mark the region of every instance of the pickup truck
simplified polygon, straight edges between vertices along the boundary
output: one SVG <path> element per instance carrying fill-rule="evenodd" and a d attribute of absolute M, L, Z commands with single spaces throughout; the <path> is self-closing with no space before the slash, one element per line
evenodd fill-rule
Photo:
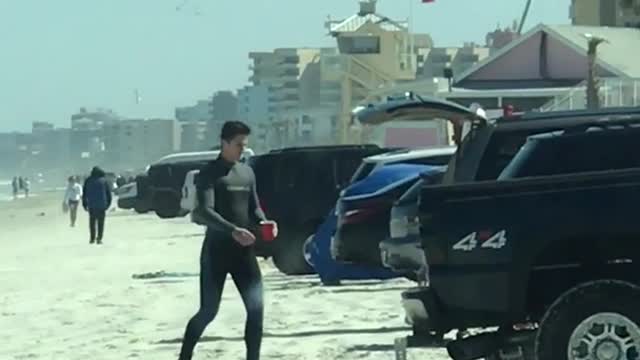
<path fill-rule="evenodd" d="M 363 124 L 377 124 L 397 120 L 408 120 L 423 121 L 437 118 L 452 122 L 454 131 L 453 136 L 459 149 L 449 164 L 440 189 L 452 185 L 496 180 L 531 135 L 560 131 L 590 122 L 640 117 L 640 108 L 609 108 L 597 110 L 564 111 L 560 112 L 528 113 L 494 119 L 487 119 L 464 107 L 437 99 L 419 97 L 409 93 L 405 100 L 399 99 L 376 105 L 371 105 L 357 110 L 353 116 Z M 405 291 L 402 296 L 407 318 L 414 328 L 414 335 L 396 340 L 397 358 L 406 358 L 406 347 L 436 346 L 442 344 L 441 338 L 447 327 L 431 327 L 434 321 L 427 309 L 436 309 L 431 302 L 434 296 L 424 295 L 432 291 L 431 285 Z M 423 243 L 429 267 L 444 254 L 426 245 L 430 241 L 434 240 L 432 235 Z M 433 201 L 430 197 L 439 194 L 425 191 L 421 196 L 421 204 L 430 204 L 429 207 L 438 207 L 439 201 Z M 434 224 L 427 213 L 421 220 L 421 231 L 427 235 Z M 458 289 L 457 294 L 463 298 L 473 302 L 474 292 Z M 465 134 L 462 130 L 464 124 L 469 124 L 469 131 Z M 464 211 L 458 216 L 472 216 Z M 463 330 L 465 326 L 457 324 L 457 329 Z M 484 338 L 494 341 L 495 337 L 489 336 Z M 470 340 L 487 344 L 484 341 Z M 491 288 L 485 290 L 490 294 Z M 485 210 L 479 212 L 484 215 Z"/>
<path fill-rule="evenodd" d="M 440 333 L 455 329 L 496 327 L 498 331 L 488 331 L 451 342 L 447 346 L 453 359 L 473 359 L 484 357 L 534 359 L 602 359 L 631 359 L 640 357 L 640 268 L 640 223 L 636 222 L 635 211 L 640 200 L 640 156 L 633 156 L 640 145 L 640 117 L 589 121 L 563 130 L 531 137 L 496 180 L 422 188 L 419 212 L 423 248 L 430 270 L 428 286 L 415 288 L 402 294 L 409 317 L 421 314 L 429 329 Z"/>

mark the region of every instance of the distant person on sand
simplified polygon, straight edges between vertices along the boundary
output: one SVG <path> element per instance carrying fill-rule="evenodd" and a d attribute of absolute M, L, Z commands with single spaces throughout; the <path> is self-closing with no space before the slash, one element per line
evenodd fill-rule
<path fill-rule="evenodd" d="M 17 177 L 14 177 L 12 181 L 12 185 L 13 195 L 14 199 L 17 199 L 20 188 L 19 186 L 19 182 Z"/>
<path fill-rule="evenodd" d="M 68 183 L 67 188 L 65 193 L 64 202 L 68 208 L 70 217 L 70 226 L 75 227 L 77 216 L 77 211 L 79 204 L 82 199 L 83 189 L 74 176 L 68 177 Z"/>
<path fill-rule="evenodd" d="M 250 128 L 242 122 L 232 121 L 224 123 L 221 133 L 221 152 L 218 158 L 210 163 L 202 169 L 196 179 L 196 192 L 197 204 L 192 214 L 193 221 L 208 227 L 200 255 L 200 308 L 187 324 L 179 359 L 184 360 L 192 359 L 193 350 L 206 327 L 215 317 L 218 311 L 227 274 L 231 275 L 244 303 L 247 313 L 245 329 L 245 339 L 247 360 L 259 360 L 263 326 L 263 289 L 261 272 L 252 246 L 257 237 L 248 229 L 253 228 L 266 218 L 259 205 L 255 185 L 255 175 L 251 167 L 239 161 L 246 147 Z M 271 222 L 273 236 L 277 234 L 277 227 Z"/>
<path fill-rule="evenodd" d="M 30 188 L 30 182 L 28 178 L 24 178 L 23 183 L 23 187 L 22 187 L 24 191 L 25 197 L 26 198 L 30 197 L 29 196 Z"/>
<path fill-rule="evenodd" d="M 97 166 L 92 169 L 91 174 L 85 181 L 82 192 L 82 203 L 83 207 L 89 214 L 90 236 L 90 244 L 97 242 L 97 244 L 102 244 L 104 229 L 106 211 L 111 205 L 112 198 L 110 186 L 105 177 L 105 172 Z"/>

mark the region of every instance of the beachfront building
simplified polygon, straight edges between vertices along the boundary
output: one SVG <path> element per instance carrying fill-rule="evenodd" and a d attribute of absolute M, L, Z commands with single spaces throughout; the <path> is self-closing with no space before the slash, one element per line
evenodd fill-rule
<path fill-rule="evenodd" d="M 351 110 L 359 102 L 366 98 L 371 91 L 403 81 L 416 80 L 418 48 L 432 46 L 424 35 L 422 43 L 409 33 L 408 21 L 396 21 L 378 13 L 375 0 L 365 0 L 360 2 L 359 12 L 344 19 L 336 20 L 329 19 L 325 25 L 330 35 L 336 39 L 337 51 L 334 55 L 327 54 L 321 58 L 321 68 L 322 80 L 326 82 L 336 82 L 340 84 L 340 106 L 338 116 L 337 133 L 341 143 L 359 142 L 360 135 L 351 131 L 349 124 L 351 120 Z"/>
<path fill-rule="evenodd" d="M 211 105 L 210 100 L 200 100 L 191 106 L 176 107 L 175 112 L 175 117 L 178 122 L 181 129 L 180 150 L 186 152 L 199 151 L 203 151 L 207 149 L 206 137 L 207 125 L 212 116 L 211 111 Z"/>
<path fill-rule="evenodd" d="M 261 84 L 259 85 L 249 85 L 237 90 L 238 106 L 238 119 L 248 124 L 252 129 L 251 146 L 254 151 L 261 151 L 268 149 L 268 135 L 270 126 L 270 114 L 269 109 L 270 103 L 269 98 L 270 94 L 268 84 Z"/>
<path fill-rule="evenodd" d="M 112 124 L 120 120 L 120 116 L 108 109 L 102 109 L 88 110 L 82 107 L 79 112 L 71 115 L 71 129 L 70 142 L 71 162 L 74 168 L 80 171 L 100 163 L 104 160 L 104 138 L 103 129 L 105 125 Z"/>
<path fill-rule="evenodd" d="M 210 108 L 210 117 L 207 121 L 207 126 L 206 137 L 209 139 L 214 139 L 218 138 L 223 124 L 224 122 L 238 119 L 238 99 L 233 91 L 218 91 L 213 95 L 209 104 Z"/>
<path fill-rule="evenodd" d="M 252 73 L 249 79 L 252 85 L 238 92 L 246 98 L 240 102 L 244 108 L 241 112 L 258 128 L 258 140 L 266 147 L 278 147 L 296 144 L 298 140 L 296 125 L 300 109 L 312 107 L 319 102 L 319 70 L 320 54 L 323 49 L 317 48 L 278 48 L 272 51 L 250 52 L 249 57 L 252 63 L 248 66 Z"/>
<path fill-rule="evenodd" d="M 451 92 L 446 85 L 446 79 L 424 80 L 381 89 L 371 95 L 369 101 L 378 101 L 389 95 L 409 91 L 446 98 L 467 106 L 475 102 L 490 110 L 500 111 L 504 105 L 512 105 L 516 111 L 581 109 L 586 107 L 587 48 L 586 34 L 605 38 L 609 42 L 600 45 L 598 49 L 597 70 L 601 83 L 602 106 L 635 106 L 640 104 L 640 67 L 633 57 L 628 56 L 628 49 L 640 48 L 640 29 L 629 28 L 597 27 L 564 25 L 546 25 L 540 24 L 471 68 L 454 77 Z"/>
<path fill-rule="evenodd" d="M 445 77 L 448 68 L 452 75 L 458 74 L 467 70 L 490 55 L 490 48 L 485 46 L 480 46 L 472 42 L 468 42 L 461 47 L 436 47 L 425 50 L 425 54 L 417 60 L 421 60 L 417 78 L 426 79 Z"/>
<path fill-rule="evenodd" d="M 623 27 L 640 27 L 640 0 L 572 0 L 569 9 L 569 16 L 573 25 L 594 26 Z"/>
<path fill-rule="evenodd" d="M 104 131 L 105 163 L 111 168 L 119 170 L 131 170 L 143 168 L 149 163 L 169 154 L 179 151 L 181 138 L 180 127 L 177 121 L 172 119 L 127 119 L 105 126 Z"/>

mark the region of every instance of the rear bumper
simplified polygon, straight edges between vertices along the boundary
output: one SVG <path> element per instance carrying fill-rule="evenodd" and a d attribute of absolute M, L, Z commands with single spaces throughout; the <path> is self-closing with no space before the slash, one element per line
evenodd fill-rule
<path fill-rule="evenodd" d="M 414 272 L 426 267 L 427 263 L 421 245 L 419 237 L 406 237 L 408 238 L 396 239 L 391 238 L 383 240 L 380 244 L 380 252 L 381 260 L 384 266 L 398 272 Z"/>

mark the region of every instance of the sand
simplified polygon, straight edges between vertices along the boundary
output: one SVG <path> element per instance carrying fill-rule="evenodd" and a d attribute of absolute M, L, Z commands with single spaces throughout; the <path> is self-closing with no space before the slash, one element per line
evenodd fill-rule
<path fill-rule="evenodd" d="M 88 245 L 87 216 L 81 209 L 77 228 L 71 228 L 59 205 L 62 194 L 55 193 L 0 204 L 0 359 L 53 359 L 57 360 L 92 359 L 176 359 L 185 324 L 198 307 L 198 262 L 203 230 L 184 219 L 162 220 L 153 215 L 139 215 L 129 211 L 119 210 L 108 214 L 104 246 Z M 392 348 L 393 339 L 409 333 L 399 300 L 401 291 L 413 285 L 410 281 L 398 280 L 379 282 L 352 282 L 336 287 L 323 287 L 315 276 L 289 277 L 280 274 L 268 260 L 260 261 L 265 283 L 265 323 L 262 358 L 283 360 L 370 359 L 394 359 Z M 245 315 L 243 305 L 230 278 L 226 285 L 219 315 L 206 331 L 203 340 L 197 347 L 194 359 L 244 359 L 243 331 Z M 409 359 L 447 359 L 445 350 L 412 350 Z M 140 279 L 138 275 L 164 271 L 164 275 Z"/>

